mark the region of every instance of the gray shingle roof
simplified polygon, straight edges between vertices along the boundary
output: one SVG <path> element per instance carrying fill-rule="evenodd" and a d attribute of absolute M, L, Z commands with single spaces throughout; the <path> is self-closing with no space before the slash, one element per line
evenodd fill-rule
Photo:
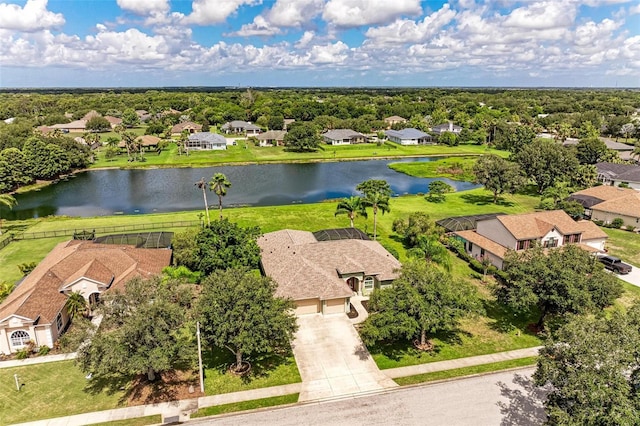
<path fill-rule="evenodd" d="M 198 133 L 190 134 L 188 138 L 191 141 L 198 141 L 207 142 L 215 144 L 222 144 L 226 145 L 226 139 L 222 135 L 214 133 L 208 132 L 200 132 Z"/>
<path fill-rule="evenodd" d="M 388 136 L 396 137 L 402 139 L 419 139 L 424 137 L 428 137 L 430 136 L 426 133 L 414 128 L 408 128 L 400 130 L 386 130 L 385 133 Z"/>
<path fill-rule="evenodd" d="M 360 133 L 350 129 L 334 129 L 326 132 L 321 136 L 328 138 L 332 140 L 338 140 L 349 139 L 353 138 L 364 137 L 364 135 Z"/>
<path fill-rule="evenodd" d="M 640 182 L 640 166 L 625 164 L 608 163 L 602 162 L 604 163 L 597 163 L 596 166 L 598 174 L 604 175 L 612 179 L 633 182 Z"/>

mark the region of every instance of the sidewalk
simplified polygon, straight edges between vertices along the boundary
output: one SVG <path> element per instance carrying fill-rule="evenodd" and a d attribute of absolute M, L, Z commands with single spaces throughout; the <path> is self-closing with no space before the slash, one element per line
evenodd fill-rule
<path fill-rule="evenodd" d="M 32 358 L 28 358 L 20 360 L 14 360 L 0 361 L 0 368 L 7 368 L 24 366 L 43 363 L 56 362 L 61 361 L 72 360 L 76 358 L 77 354 L 76 352 L 61 354 L 40 356 Z"/>
<path fill-rule="evenodd" d="M 528 348 L 479 356 L 469 357 L 417 365 L 387 369 L 381 371 L 391 378 L 398 378 L 433 372 L 449 370 L 460 368 L 480 365 L 523 358 L 537 356 L 539 350 L 543 346 Z"/>

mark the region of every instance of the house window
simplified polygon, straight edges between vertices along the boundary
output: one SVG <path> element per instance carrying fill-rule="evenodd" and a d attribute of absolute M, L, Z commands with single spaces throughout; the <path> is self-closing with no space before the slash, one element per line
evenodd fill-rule
<path fill-rule="evenodd" d="M 558 241 L 557 239 L 552 237 L 553 238 L 550 238 L 544 242 L 544 247 L 547 248 L 552 248 L 557 247 L 558 243 Z"/>
<path fill-rule="evenodd" d="M 528 249 L 530 245 L 530 241 L 528 240 L 519 240 L 521 241 L 517 241 L 517 246 L 516 250 L 523 250 Z"/>
<path fill-rule="evenodd" d="M 366 277 L 364 281 L 364 287 L 365 291 L 372 291 L 374 287 L 374 281 L 373 277 Z"/>
<path fill-rule="evenodd" d="M 22 330 L 18 330 L 13 332 L 10 337 L 12 346 L 17 347 L 26 346 L 31 339 L 30 336 L 27 332 Z"/>
<path fill-rule="evenodd" d="M 56 318 L 56 322 L 57 330 L 59 331 L 62 329 L 63 325 L 62 315 L 63 314 L 59 313 Z"/>
<path fill-rule="evenodd" d="M 481 247 L 480 253 L 480 257 L 484 257 L 485 255 L 485 250 L 482 248 Z"/>

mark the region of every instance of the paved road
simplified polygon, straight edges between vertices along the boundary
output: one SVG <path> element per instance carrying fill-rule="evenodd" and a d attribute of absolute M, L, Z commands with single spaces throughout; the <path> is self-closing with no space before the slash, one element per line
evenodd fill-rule
<path fill-rule="evenodd" d="M 495 425 L 524 426 L 541 424 L 544 418 L 542 407 L 543 391 L 532 386 L 529 380 L 533 367 L 514 371 L 504 372 L 441 383 L 390 390 L 380 393 L 324 402 L 303 404 L 277 409 L 265 410 L 249 413 L 191 421 L 187 424 L 243 425 L 270 425 L 287 426 L 310 425 L 368 425 L 441 425 L 472 426 Z"/>

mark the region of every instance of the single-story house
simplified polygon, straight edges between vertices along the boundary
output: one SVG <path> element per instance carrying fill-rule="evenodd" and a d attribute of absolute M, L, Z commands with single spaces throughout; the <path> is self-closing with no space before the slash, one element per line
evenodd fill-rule
<path fill-rule="evenodd" d="M 407 128 L 400 130 L 386 130 L 385 133 L 386 137 L 391 141 L 397 143 L 401 145 L 411 145 L 426 144 L 433 143 L 433 137 L 426 133 L 414 128 Z"/>
<path fill-rule="evenodd" d="M 202 125 L 189 121 L 185 121 L 174 125 L 171 129 L 171 135 L 181 135 L 183 131 L 187 131 L 191 134 L 202 131 Z"/>
<path fill-rule="evenodd" d="M 560 247 L 567 244 L 579 244 L 582 248 L 591 252 L 603 252 L 605 248 L 605 243 L 608 236 L 595 223 L 585 220 L 576 222 L 562 210 L 557 210 L 515 215 L 499 215 L 475 221 L 475 229 L 457 231 L 453 233 L 464 243 L 466 252 L 477 259 L 487 256 L 495 267 L 502 269 L 504 258 L 508 250 L 522 251 L 538 244 L 546 248 Z"/>
<path fill-rule="evenodd" d="M 322 135 L 324 142 L 330 145 L 344 145 L 362 143 L 366 142 L 367 138 L 363 134 L 350 129 L 334 129 L 328 131 Z"/>
<path fill-rule="evenodd" d="M 88 144 L 85 138 L 79 136 L 74 138 L 74 141 L 79 144 L 84 145 L 88 145 Z M 89 147 L 93 150 L 95 150 L 101 147 L 102 143 L 98 140 L 91 143 Z"/>
<path fill-rule="evenodd" d="M 208 132 L 200 132 L 198 133 L 190 134 L 187 141 L 187 149 L 206 150 L 227 150 L 227 141 L 222 135 L 214 133 Z"/>
<path fill-rule="evenodd" d="M 640 166 L 629 164 L 622 164 L 602 162 L 596 164 L 598 180 L 606 185 L 617 186 L 621 184 L 626 184 L 630 188 L 640 191 Z"/>
<path fill-rule="evenodd" d="M 625 226 L 629 227 L 640 228 L 640 191 L 632 189 L 606 185 L 601 185 L 573 193 L 568 199 L 582 204 L 585 209 L 585 216 L 590 217 L 594 220 L 598 220 L 608 224 L 617 218 L 622 219 Z"/>
<path fill-rule="evenodd" d="M 222 125 L 221 128 L 226 133 L 245 134 L 248 136 L 253 135 L 257 135 L 261 132 L 261 128 L 249 122 L 238 120 L 233 120 L 235 121 L 228 122 Z"/>
<path fill-rule="evenodd" d="M 407 121 L 408 120 L 400 116 L 395 115 L 393 116 L 387 117 L 382 120 L 387 124 L 387 129 L 390 129 L 393 125 L 398 124 L 406 123 Z"/>
<path fill-rule="evenodd" d="M 153 149 L 157 149 L 158 145 L 161 140 L 160 138 L 152 135 L 141 135 L 136 138 L 135 141 L 140 143 L 145 149 L 149 150 Z M 124 141 L 120 141 L 117 146 L 122 149 L 127 147 Z"/>
<path fill-rule="evenodd" d="M 632 145 L 625 144 L 611 139 L 610 138 L 600 137 L 599 139 L 605 144 L 608 149 L 612 150 L 617 152 L 620 159 L 625 160 L 631 160 L 635 161 L 633 154 L 635 147 Z M 576 145 L 579 143 L 579 139 L 571 138 L 567 138 L 562 144 L 566 146 L 572 145 Z M 554 138 L 554 135 L 549 136 Z"/>
<path fill-rule="evenodd" d="M 12 353 L 24 348 L 32 341 L 36 347 L 45 346 L 52 347 L 69 323 L 70 319 L 65 306 L 69 293 L 79 292 L 91 306 L 98 302 L 102 293 L 123 287 L 126 282 L 135 277 L 145 278 L 160 274 L 163 268 L 170 264 L 172 256 L 171 249 L 149 249 L 126 245 L 101 244 L 90 241 L 71 240 L 58 244 L 15 289 L 0 305 L 0 352 L 4 354 Z"/>
<path fill-rule="evenodd" d="M 343 230 L 328 230 L 317 233 L 295 230 L 281 230 L 265 234 L 257 240 L 261 250 L 260 268 L 263 274 L 272 278 L 277 284 L 276 296 L 292 298 L 296 304 L 296 315 L 321 313 L 325 314 L 350 312 L 350 298 L 356 294 L 369 295 L 376 288 L 384 288 L 392 285 L 392 281 L 398 277 L 398 270 L 401 265 L 379 242 L 369 240 L 365 233 L 350 228 Z M 343 239 L 322 240 L 318 235 L 329 233 Z"/>
<path fill-rule="evenodd" d="M 260 134 L 256 136 L 259 142 L 259 146 L 264 147 L 284 145 L 284 136 L 288 133 L 283 130 L 271 130 Z"/>
<path fill-rule="evenodd" d="M 122 125 L 122 119 L 117 117 L 110 116 L 106 115 L 108 116 L 104 116 L 104 117 L 110 124 L 112 128 L 114 128 L 120 125 Z"/>
<path fill-rule="evenodd" d="M 138 117 L 141 122 L 145 122 L 151 119 L 152 117 L 150 113 L 148 111 L 144 110 L 137 110 L 135 111 Z"/>
<path fill-rule="evenodd" d="M 86 120 L 82 119 L 83 120 L 76 120 L 69 123 L 61 124 L 57 124 L 50 126 L 53 130 L 58 129 L 62 131 L 71 132 L 84 132 L 86 129 Z"/>
<path fill-rule="evenodd" d="M 88 121 L 93 118 L 96 117 L 100 117 L 101 115 L 101 114 L 94 110 L 92 110 L 88 112 L 82 117 L 82 120 Z"/>
<path fill-rule="evenodd" d="M 455 125 L 451 122 L 450 122 L 438 125 L 432 127 L 431 131 L 436 135 L 440 135 L 447 132 L 457 134 L 455 135 L 459 135 L 463 128 L 459 126 Z"/>

